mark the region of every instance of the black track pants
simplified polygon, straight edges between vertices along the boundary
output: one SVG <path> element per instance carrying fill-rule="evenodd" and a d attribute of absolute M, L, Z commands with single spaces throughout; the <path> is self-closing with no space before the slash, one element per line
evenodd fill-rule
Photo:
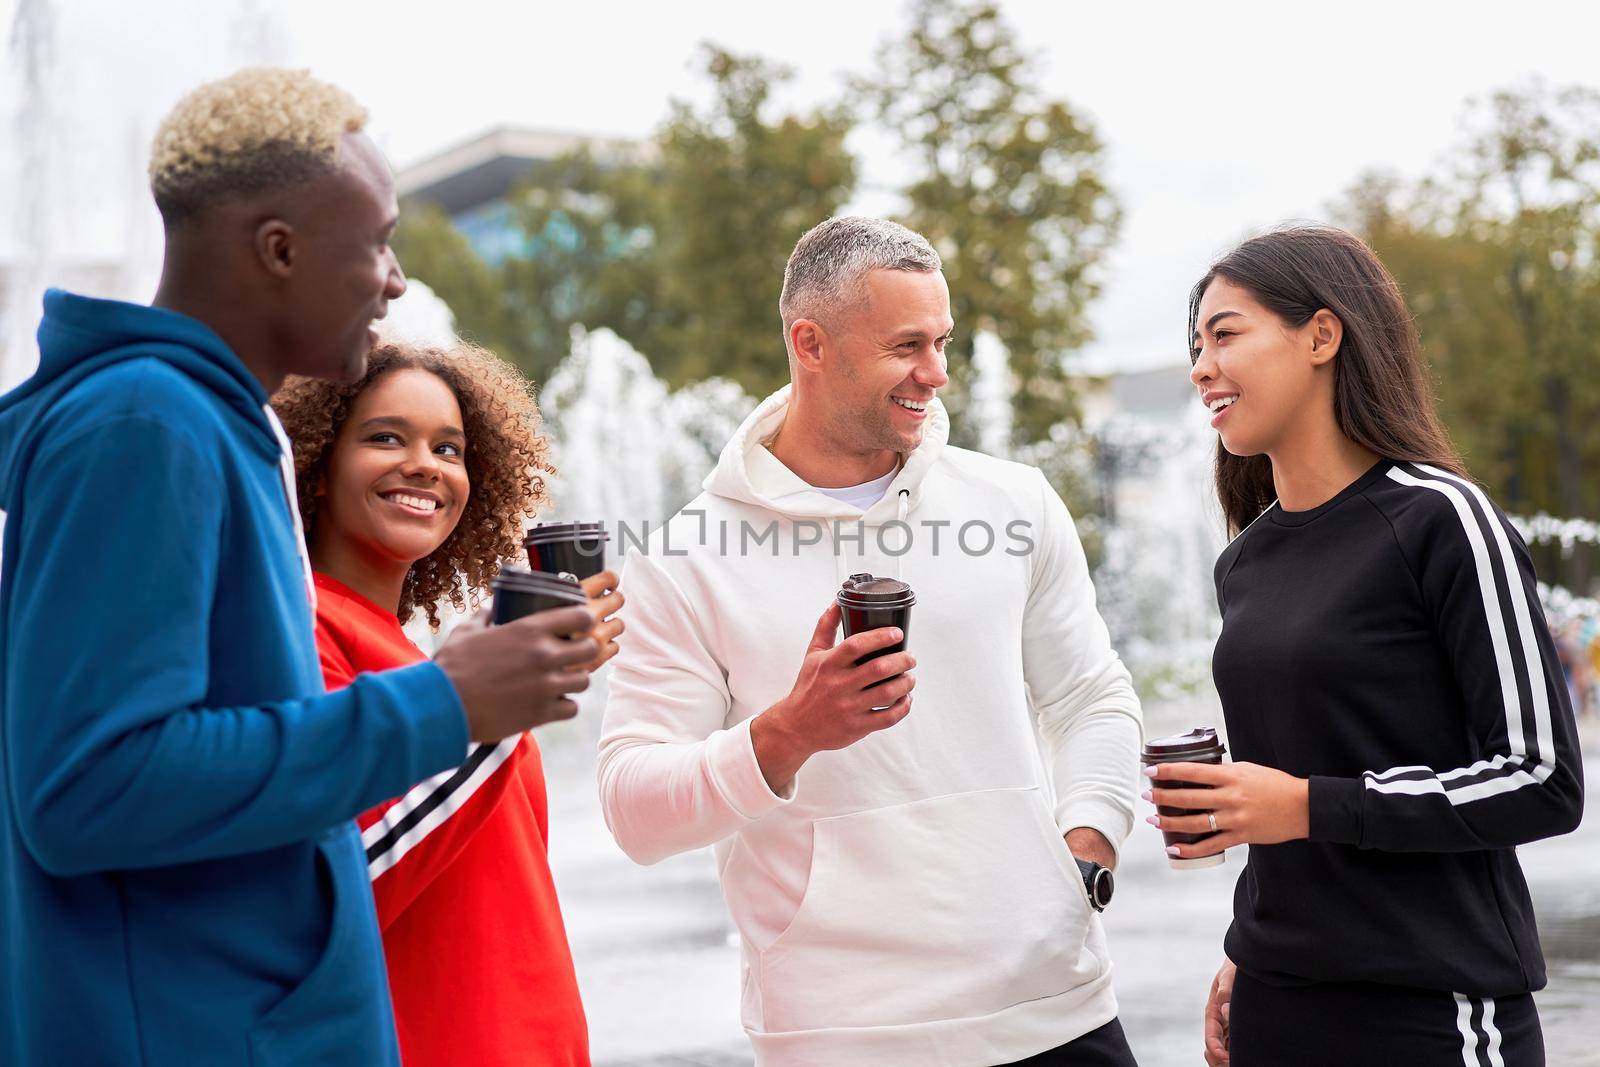
<path fill-rule="evenodd" d="M 1138 1067 L 1118 1019 L 1114 1020 L 1059 1048 L 1044 1052 L 1006 1066 L 1011 1067 Z"/>
<path fill-rule="evenodd" d="M 1269 985 L 1241 972 L 1237 973 L 1230 1006 L 1230 1067 L 1360 1067 L 1403 1064 L 1407 1067 L 1543 1067 L 1545 1059 L 1541 1027 L 1531 993 L 1493 998 L 1364 983 L 1321 983 L 1292 987 Z"/>

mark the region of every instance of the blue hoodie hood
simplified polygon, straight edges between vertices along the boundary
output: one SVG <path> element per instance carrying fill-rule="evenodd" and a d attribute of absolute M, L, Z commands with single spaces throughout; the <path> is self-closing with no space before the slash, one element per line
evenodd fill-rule
<path fill-rule="evenodd" d="M 12 391 L 0 397 L 0 506 L 9 509 L 17 483 L 18 462 L 28 452 L 35 427 L 54 402 L 87 377 L 120 362 L 152 357 L 172 367 L 240 414 L 249 425 L 257 428 L 261 450 L 275 457 L 279 447 L 264 408 L 269 400 L 263 387 L 214 330 L 194 318 L 166 309 L 83 296 L 51 288 L 44 297 L 44 316 L 38 331 L 40 362 L 34 374 Z"/>

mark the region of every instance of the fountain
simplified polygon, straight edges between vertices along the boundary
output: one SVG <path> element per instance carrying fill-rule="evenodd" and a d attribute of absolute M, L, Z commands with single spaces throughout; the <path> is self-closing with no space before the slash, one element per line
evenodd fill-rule
<path fill-rule="evenodd" d="M 539 406 L 558 474 L 549 481 L 554 507 L 538 518 L 602 521 L 613 534 L 607 560 L 613 568 L 620 566 L 624 554 L 696 495 L 724 445 L 756 403 L 731 381 L 713 377 L 673 391 L 654 374 L 647 359 L 609 329 L 590 332 L 574 327 L 570 352 L 539 390 Z M 426 284 L 412 278 L 407 294 L 393 306 L 383 325 L 385 335 L 443 344 L 454 338 L 450 310 Z M 546 728 L 557 744 L 593 740 L 604 694 L 603 681 L 580 699 L 587 710 L 585 731 Z M 438 635 L 414 619 L 406 631 L 423 649 L 435 649 L 461 617 L 446 608 Z"/>
<path fill-rule="evenodd" d="M 1215 705 L 1209 672 L 1211 648 L 1220 629 L 1210 568 L 1222 545 L 1220 520 L 1211 496 L 1209 462 L 1212 440 L 1203 412 L 1186 389 L 1157 389 L 1158 402 L 1126 405 L 1114 400 L 1088 404 L 1083 427 L 1060 422 L 1045 440 L 1019 445 L 1012 440 L 1014 379 L 1005 347 L 996 335 L 984 330 L 974 338 L 973 372 L 966 418 L 977 426 L 974 435 L 982 452 L 1039 466 L 1058 484 L 1072 482 L 1092 488 L 1099 500 L 1100 514 L 1076 517 L 1081 538 L 1099 537 L 1102 559 L 1094 574 L 1100 611 L 1147 704 L 1189 706 L 1197 699 Z"/>
<path fill-rule="evenodd" d="M 5 231 L 0 229 L 0 390 L 7 390 L 25 377 L 35 358 L 28 358 L 45 281 L 54 271 L 58 252 L 56 237 L 62 165 L 55 132 L 67 125 L 59 106 L 56 61 L 57 24 L 55 12 L 45 0 L 20 0 L 14 16 L 8 44 L 12 62 L 7 97 L 17 102 L 12 123 L 17 150 L 9 154 L 9 165 L 3 174 L 6 203 L 14 205 Z"/>
<path fill-rule="evenodd" d="M 236 0 L 231 4 L 204 7 L 159 36 L 151 32 L 148 13 L 138 6 L 62 5 L 46 0 L 17 0 L 8 37 L 9 60 L 0 87 L 0 110 L 11 130 L 0 170 L 0 294 L 0 392 L 13 387 L 31 372 L 37 361 L 35 337 L 45 287 L 58 286 L 96 296 L 137 301 L 149 300 L 159 276 L 162 247 L 159 218 L 148 190 L 146 168 L 150 140 L 159 121 L 180 95 L 204 81 L 252 64 L 282 64 L 290 58 L 289 37 L 281 16 L 266 0 Z"/>
<path fill-rule="evenodd" d="M 1100 489 L 1110 499 L 1103 528 L 1103 560 L 1094 577 L 1100 606 L 1116 647 L 1128 665 L 1148 705 L 1185 704 L 1197 699 L 1215 705 L 1209 670 L 1211 651 L 1220 629 L 1211 568 L 1223 545 L 1208 472 L 1212 440 L 1199 405 L 1167 416 L 1114 415 L 1091 427 L 1105 480 Z"/>
<path fill-rule="evenodd" d="M 399 299 L 390 303 L 387 316 L 378 323 L 380 337 L 386 341 L 410 343 L 433 347 L 447 347 L 457 341 L 453 314 L 446 303 L 423 281 L 411 277 L 408 281 L 405 294 Z"/>
<path fill-rule="evenodd" d="M 987 330 L 975 334 L 972 358 L 973 372 L 967 416 L 977 426 L 976 437 L 979 451 L 998 457 L 1010 457 L 1012 449 L 1013 413 L 1012 396 L 1017 385 L 1009 367 L 1008 354 L 998 336 Z"/>
<path fill-rule="evenodd" d="M 696 495 L 722 448 L 755 404 L 734 382 L 709 378 L 673 392 L 653 374 L 648 360 L 610 330 L 585 331 L 575 327 L 570 355 L 556 368 L 540 392 L 540 405 L 553 445 L 554 460 L 559 472 L 553 484 L 554 517 L 605 521 L 614 528 L 624 524 L 631 537 L 657 527 Z"/>

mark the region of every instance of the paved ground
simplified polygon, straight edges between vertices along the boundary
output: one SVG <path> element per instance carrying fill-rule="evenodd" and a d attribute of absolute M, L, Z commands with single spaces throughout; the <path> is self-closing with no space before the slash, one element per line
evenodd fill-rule
<path fill-rule="evenodd" d="M 737 1022 L 738 959 L 708 852 L 677 857 L 651 868 L 636 867 L 616 849 L 602 823 L 586 747 L 576 737 L 548 739 L 552 803 L 552 854 L 589 1018 L 595 1067 L 750 1067 L 753 1061 Z M 1174 872 L 1165 866 L 1155 831 L 1141 823 L 1126 853 L 1116 905 L 1107 914 L 1123 1023 L 1144 1067 L 1199 1064 L 1202 1002 L 1218 961 L 1238 863 L 1203 871 Z M 1552 1066 L 1600 1067 L 1600 801 L 1590 800 L 1590 817 L 1577 834 L 1520 850 L 1534 895 L 1551 972 L 1551 986 L 1538 997 Z M 1600 745 L 1588 761 L 1588 782 L 1600 785 Z M 1173 943 L 1172 930 L 1188 929 L 1184 941 Z"/>

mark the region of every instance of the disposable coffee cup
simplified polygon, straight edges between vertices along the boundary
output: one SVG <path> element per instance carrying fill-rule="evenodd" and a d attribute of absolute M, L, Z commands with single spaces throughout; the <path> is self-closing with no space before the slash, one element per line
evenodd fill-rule
<path fill-rule="evenodd" d="M 497 574 L 493 587 L 493 620 L 496 625 L 502 625 L 522 617 L 542 611 L 575 606 L 587 606 L 588 597 L 576 580 L 566 576 L 532 572 L 516 567 L 505 567 Z"/>
<path fill-rule="evenodd" d="M 581 581 L 601 572 L 605 566 L 605 548 L 609 535 L 601 522 L 552 522 L 535 524 L 524 536 L 524 544 L 531 569 L 536 572 L 571 575 Z"/>
<path fill-rule="evenodd" d="M 1142 762 L 1147 766 L 1172 763 L 1196 763 L 1221 764 L 1226 747 L 1219 741 L 1216 730 L 1210 727 L 1200 727 L 1183 734 L 1149 741 L 1142 748 Z M 1184 859 L 1168 855 L 1168 865 L 1176 869 L 1192 869 L 1213 867 L 1224 863 L 1225 857 L 1220 853 L 1209 857 Z M 1165 845 L 1195 844 L 1214 836 L 1215 831 L 1196 833 L 1171 832 L 1163 829 L 1162 834 Z M 1210 809 L 1205 807 L 1183 808 L 1158 805 L 1157 811 L 1162 818 L 1207 814 Z M 1209 785 L 1161 778 L 1154 787 L 1164 790 L 1184 789 L 1209 790 Z M 1202 805 L 1205 798 L 1196 795 L 1195 802 Z"/>
<path fill-rule="evenodd" d="M 836 598 L 841 610 L 843 632 L 847 639 L 856 634 L 887 627 L 898 627 L 902 632 L 901 640 L 891 645 L 870 652 L 856 660 L 857 667 L 875 658 L 906 650 L 909 634 L 910 613 L 916 598 L 909 585 L 896 579 L 861 573 L 851 575 L 843 584 Z M 871 707 L 875 711 L 887 710 L 892 704 Z M 871 688 L 888 683 L 890 678 L 874 684 Z"/>

